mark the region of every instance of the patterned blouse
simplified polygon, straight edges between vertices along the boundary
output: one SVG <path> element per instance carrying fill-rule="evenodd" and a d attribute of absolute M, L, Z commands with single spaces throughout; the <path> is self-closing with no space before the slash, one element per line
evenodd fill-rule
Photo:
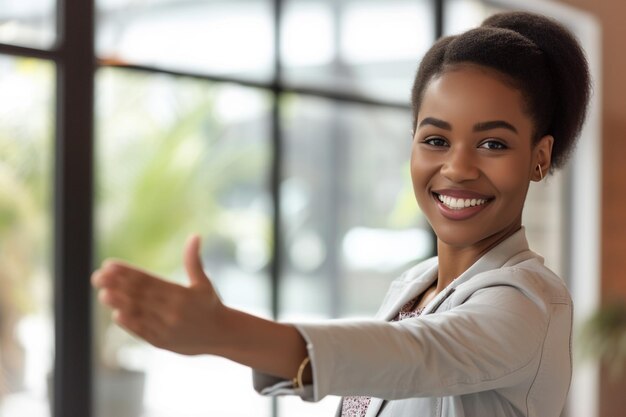
<path fill-rule="evenodd" d="M 351 396 L 343 398 L 342 406 L 341 417 L 365 417 L 371 398 L 366 396 Z M 416 305 L 421 297 L 421 295 L 406 303 L 400 310 L 397 316 L 391 321 L 398 321 L 419 316 L 422 312 L 424 308 L 415 308 Z"/>

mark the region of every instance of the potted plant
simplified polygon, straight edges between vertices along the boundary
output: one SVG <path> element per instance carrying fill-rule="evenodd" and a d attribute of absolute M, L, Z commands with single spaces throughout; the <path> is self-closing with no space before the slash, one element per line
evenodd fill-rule
<path fill-rule="evenodd" d="M 582 350 L 584 355 L 598 360 L 607 367 L 610 375 L 615 378 L 621 377 L 624 373 L 626 366 L 626 301 L 615 301 L 606 304 L 594 312 L 583 325 L 580 333 Z"/>
<path fill-rule="evenodd" d="M 43 316 L 49 299 L 46 295 L 46 287 L 49 277 L 46 273 L 45 245 L 46 239 L 46 213 L 33 192 L 37 185 L 36 180 L 20 177 L 18 173 L 0 166 L 0 370 L 0 402 L 4 396 L 24 389 L 24 369 L 27 358 L 27 350 L 17 336 L 19 327 L 25 318 Z M 15 153 L 21 156 L 27 152 L 16 146 Z M 7 143 L 0 138 L 0 144 Z"/>
<path fill-rule="evenodd" d="M 97 372 L 98 376 L 95 380 L 95 405 L 94 409 L 96 417 L 136 417 L 142 414 L 145 382 L 145 374 L 131 359 L 142 354 L 140 346 L 133 337 L 115 325 L 106 317 L 109 313 L 100 308 L 97 313 L 99 325 L 104 330 L 95 335 L 95 340 L 101 342 Z"/>

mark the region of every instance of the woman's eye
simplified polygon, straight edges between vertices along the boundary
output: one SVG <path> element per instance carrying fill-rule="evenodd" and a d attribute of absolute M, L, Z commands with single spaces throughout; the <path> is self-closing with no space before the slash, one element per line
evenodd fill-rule
<path fill-rule="evenodd" d="M 490 140 L 483 142 L 479 147 L 481 148 L 493 150 L 502 150 L 507 149 L 507 146 L 501 142 L 496 140 Z"/>
<path fill-rule="evenodd" d="M 439 147 L 447 146 L 447 143 L 445 139 L 438 137 L 429 137 L 431 138 L 426 138 L 423 142 L 427 144 L 432 146 Z"/>

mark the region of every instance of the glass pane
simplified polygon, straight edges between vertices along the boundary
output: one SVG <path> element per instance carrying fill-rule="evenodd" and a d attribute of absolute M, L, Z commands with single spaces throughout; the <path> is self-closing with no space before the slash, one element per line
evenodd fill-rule
<path fill-rule="evenodd" d="M 0 0 L 0 43 L 4 43 L 43 49 L 48 49 L 52 47 L 56 40 L 56 11 L 57 7 L 56 0 Z"/>
<path fill-rule="evenodd" d="M 444 35 L 454 35 L 479 26 L 485 18 L 492 14 L 507 10 L 498 7 L 492 4 L 488 4 L 480 0 L 448 0 L 443 3 L 445 8 Z"/>
<path fill-rule="evenodd" d="M 287 116 L 284 121 L 285 145 L 285 176 L 281 187 L 283 207 L 283 225 L 286 242 L 285 270 L 286 275 L 280 301 L 285 316 L 299 315 L 327 317 L 363 315 L 368 316 L 375 313 L 390 280 L 412 263 L 432 253 L 433 247 L 427 224 L 414 200 L 409 170 L 411 146 L 411 118 L 410 111 L 344 104 L 322 99 L 290 96 L 283 99 L 281 103 Z"/>
<path fill-rule="evenodd" d="M 107 257 L 120 257 L 181 283 L 186 281 L 182 261 L 182 250 L 187 235 L 197 232 L 204 236 L 202 258 L 220 293 L 227 304 L 267 317 L 270 313 L 268 266 L 271 241 L 271 198 L 266 187 L 270 162 L 269 117 L 269 97 L 264 92 L 227 84 L 213 84 L 193 79 L 158 76 L 118 69 L 104 69 L 97 75 L 97 261 Z M 98 417 L 223 416 L 269 416 L 272 401 L 253 392 L 250 369 L 216 357 L 183 357 L 142 344 L 109 322 L 109 312 L 100 308 L 95 315 L 97 357 L 96 408 Z"/>
<path fill-rule="evenodd" d="M 409 170 L 411 146 L 411 116 L 409 110 L 398 110 L 339 103 L 321 99 L 290 96 L 283 98 L 285 147 L 285 173 L 281 188 L 282 195 L 283 231 L 285 237 L 284 276 L 280 293 L 281 317 L 288 320 L 353 316 L 373 317 L 391 281 L 412 264 L 432 254 L 433 242 L 426 223 L 414 199 Z M 333 415 L 336 399 L 327 399 L 320 405 L 312 405 L 288 399 L 280 399 L 281 416 L 302 416 Z"/>
<path fill-rule="evenodd" d="M 139 2 L 131 0 L 98 0 L 97 51 L 100 58 L 111 61 L 118 61 L 195 72 L 234 76 L 255 80 L 270 80 L 273 65 L 273 39 L 272 8 L 270 0 L 231 0 L 187 1 L 153 0 Z"/>
<path fill-rule="evenodd" d="M 567 281 L 569 277 L 565 275 L 566 249 L 569 245 L 564 241 L 567 217 L 563 215 L 569 211 L 563 203 L 567 200 L 568 188 L 567 171 L 558 171 L 557 173 L 548 177 L 539 183 L 531 182 L 523 214 L 523 223 L 526 229 L 530 248 L 541 255 L 544 259 L 547 266 Z"/>
<path fill-rule="evenodd" d="M 391 0 L 385 1 L 357 0 L 286 0 L 282 24 L 281 55 L 284 66 L 284 80 L 292 85 L 335 90 L 369 96 L 377 99 L 404 102 L 408 101 L 417 63 L 434 40 L 434 31 L 432 2 L 424 0 Z"/>
<path fill-rule="evenodd" d="M 51 243 L 52 228 L 51 201 L 53 183 L 52 150 L 54 95 L 54 65 L 33 59 L 19 59 L 1 56 L 0 61 L 0 189 L 0 415 L 4 417 L 49 416 L 48 380 L 53 364 L 54 334 L 53 329 Z"/>

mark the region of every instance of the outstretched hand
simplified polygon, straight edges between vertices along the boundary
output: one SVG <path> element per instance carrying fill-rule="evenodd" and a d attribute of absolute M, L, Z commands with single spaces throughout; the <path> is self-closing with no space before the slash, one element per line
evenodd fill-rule
<path fill-rule="evenodd" d="M 98 297 L 101 303 L 113 309 L 113 319 L 119 325 L 157 347 L 187 355 L 208 354 L 219 355 L 274 376 L 290 379 L 294 376 L 307 353 L 305 341 L 295 327 L 260 318 L 225 306 L 221 301 L 204 271 L 199 256 L 200 238 L 195 235 L 188 240 L 184 254 L 184 263 L 189 279 L 189 286 L 183 286 L 165 281 L 149 273 L 119 261 L 105 261 L 100 269 L 92 274 L 92 285 L 99 290 Z M 305 382 L 311 379 L 308 368 L 304 375 Z"/>
<path fill-rule="evenodd" d="M 187 242 L 184 254 L 184 264 L 189 280 L 189 286 L 183 286 L 165 281 L 149 273 L 119 261 L 105 261 L 100 269 L 94 272 L 91 279 L 92 285 L 99 290 L 98 297 L 100 302 L 113 309 L 113 318 L 116 323 L 155 346 L 179 353 L 192 355 L 210 353 L 215 353 L 219 345 L 219 335 L 220 315 L 226 310 L 204 270 L 199 256 L 200 240 L 199 236 L 192 236 Z"/>

